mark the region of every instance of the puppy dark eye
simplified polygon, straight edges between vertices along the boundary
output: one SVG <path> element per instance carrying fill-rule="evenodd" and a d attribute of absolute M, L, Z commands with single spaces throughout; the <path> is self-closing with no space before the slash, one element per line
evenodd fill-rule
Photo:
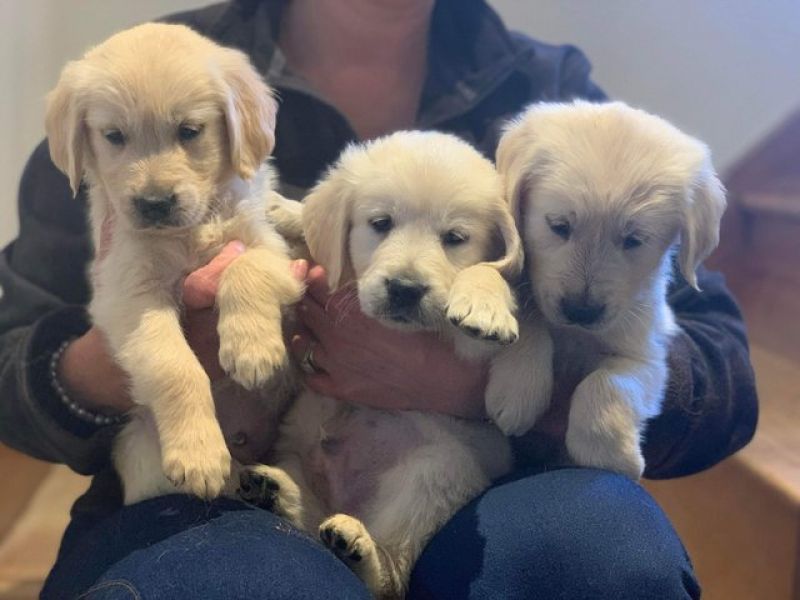
<path fill-rule="evenodd" d="M 623 248 L 626 250 L 634 249 L 642 245 L 643 241 L 642 239 L 634 235 L 629 235 L 624 238 L 623 243 Z"/>
<path fill-rule="evenodd" d="M 202 130 L 202 126 L 188 125 L 183 125 L 179 127 L 178 135 L 179 139 L 183 142 L 187 142 L 192 140 L 196 138 L 200 134 Z"/>
<path fill-rule="evenodd" d="M 450 230 L 441 235 L 442 243 L 446 246 L 455 246 L 460 245 L 468 241 L 469 235 L 463 232 L 455 230 Z"/>
<path fill-rule="evenodd" d="M 113 129 L 115 130 L 110 130 L 104 133 L 104 137 L 106 138 L 108 142 L 115 146 L 123 146 L 125 143 L 125 138 L 122 132 L 119 130 Z"/>
<path fill-rule="evenodd" d="M 373 230 L 379 233 L 385 233 L 391 230 L 393 226 L 392 218 L 386 215 L 385 215 L 383 216 L 374 217 L 369 220 L 369 223 Z"/>
<path fill-rule="evenodd" d="M 572 229 L 570 223 L 567 221 L 559 219 L 552 219 L 548 218 L 547 222 L 552 232 L 564 240 L 568 240 L 571 234 Z"/>

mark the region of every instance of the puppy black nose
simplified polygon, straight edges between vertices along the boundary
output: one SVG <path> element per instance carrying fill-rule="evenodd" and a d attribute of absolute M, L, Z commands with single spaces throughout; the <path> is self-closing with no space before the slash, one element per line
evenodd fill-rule
<path fill-rule="evenodd" d="M 581 325 L 590 325 L 597 322 L 601 318 L 604 313 L 606 308 L 605 304 L 595 304 L 588 301 L 588 299 L 582 296 L 578 297 L 572 297 L 568 296 L 561 299 L 560 306 L 562 312 L 568 321 L 574 324 Z"/>
<path fill-rule="evenodd" d="M 429 288 L 426 286 L 414 281 L 403 279 L 388 279 L 386 281 L 389 303 L 389 307 L 392 312 L 403 313 L 415 308 L 419 305 L 420 301 Z"/>
<path fill-rule="evenodd" d="M 173 213 L 177 204 L 177 196 L 173 194 L 167 197 L 157 198 L 151 198 L 137 197 L 133 199 L 135 209 L 145 223 L 152 224 L 157 224 L 166 221 Z"/>

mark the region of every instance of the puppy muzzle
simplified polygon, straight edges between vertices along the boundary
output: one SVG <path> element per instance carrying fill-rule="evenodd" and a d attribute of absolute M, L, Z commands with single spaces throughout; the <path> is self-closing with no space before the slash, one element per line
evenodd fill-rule
<path fill-rule="evenodd" d="M 560 304 L 561 312 L 567 323 L 587 328 L 590 328 L 599 324 L 603 317 L 606 311 L 606 305 L 589 299 L 584 296 L 577 297 L 571 296 L 566 296 L 561 299 Z"/>
<path fill-rule="evenodd" d="M 429 290 L 428 286 L 412 280 L 406 279 L 394 278 L 385 280 L 387 296 L 387 316 L 392 320 L 403 323 L 418 321 L 421 315 L 420 310 L 420 304 L 423 298 Z"/>
<path fill-rule="evenodd" d="M 135 210 L 141 222 L 154 225 L 167 222 L 172 219 L 178 204 L 177 196 L 174 194 L 164 197 L 137 197 L 132 200 Z"/>

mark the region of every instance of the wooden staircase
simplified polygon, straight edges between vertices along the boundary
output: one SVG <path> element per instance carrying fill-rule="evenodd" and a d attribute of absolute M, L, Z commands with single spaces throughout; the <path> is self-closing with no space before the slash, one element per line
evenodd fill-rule
<path fill-rule="evenodd" d="M 760 402 L 759 426 L 754 440 L 742 451 L 707 472 L 679 480 L 646 483 L 668 514 L 686 543 L 708 600 L 800 600 L 800 111 L 733 168 L 727 179 L 730 205 L 723 224 L 722 244 L 708 265 L 725 273 L 730 287 L 740 302 L 748 328 Z"/>

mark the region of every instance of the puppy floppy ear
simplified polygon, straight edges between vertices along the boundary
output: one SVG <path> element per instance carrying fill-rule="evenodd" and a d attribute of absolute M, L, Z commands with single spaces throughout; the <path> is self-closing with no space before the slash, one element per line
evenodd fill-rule
<path fill-rule="evenodd" d="M 510 123 L 499 141 L 496 153 L 496 164 L 503 182 L 505 199 L 511 214 L 519 227 L 522 227 L 521 219 L 523 208 L 522 204 L 529 182 L 530 172 L 533 167 L 531 160 L 535 152 L 535 141 L 530 133 L 530 127 L 524 125 L 524 114 L 523 117 Z"/>
<path fill-rule="evenodd" d="M 718 245 L 720 222 L 726 206 L 725 190 L 713 169 L 709 157 L 706 156 L 698 175 L 688 192 L 684 205 L 682 219 L 679 264 L 682 275 L 692 287 L 699 290 L 696 277 L 696 269 Z"/>
<path fill-rule="evenodd" d="M 351 194 L 341 174 L 331 171 L 310 193 L 303 201 L 303 230 L 310 254 L 315 261 L 323 266 L 327 272 L 329 288 L 333 291 L 342 284 L 353 278 L 353 270 L 349 252 L 350 215 L 352 204 Z"/>
<path fill-rule="evenodd" d="M 84 163 L 88 140 L 84 120 L 85 116 L 80 101 L 80 90 L 78 72 L 80 68 L 79 63 L 71 62 L 64 69 L 57 85 L 48 95 L 45 122 L 46 132 L 50 154 L 53 162 L 68 178 L 73 195 L 77 196 L 83 174 Z"/>
<path fill-rule="evenodd" d="M 524 262 L 524 254 L 521 239 L 513 217 L 502 201 L 498 201 L 498 205 L 493 209 L 493 216 L 499 238 L 502 242 L 503 248 L 499 258 L 485 264 L 495 269 L 508 280 L 515 278 L 522 270 Z"/>
<path fill-rule="evenodd" d="M 239 176 L 244 179 L 250 179 L 273 150 L 275 142 L 274 134 L 277 110 L 277 104 L 272 91 L 252 65 L 246 55 L 236 50 L 225 49 L 222 64 L 222 75 L 226 96 L 224 108 L 229 143 L 231 164 Z"/>

